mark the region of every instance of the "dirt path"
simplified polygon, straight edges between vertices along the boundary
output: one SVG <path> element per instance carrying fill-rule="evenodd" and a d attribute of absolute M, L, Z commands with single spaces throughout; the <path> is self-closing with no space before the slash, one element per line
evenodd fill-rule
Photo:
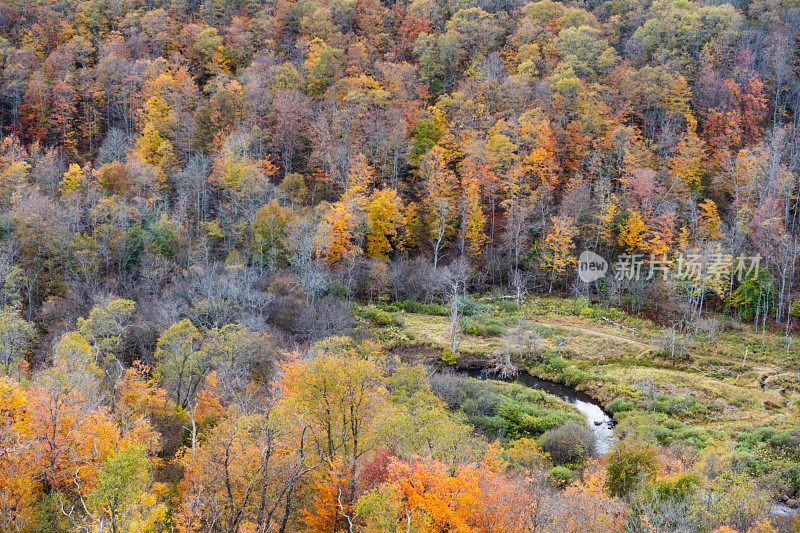
<path fill-rule="evenodd" d="M 542 325 L 548 327 L 557 327 L 569 329 L 582 332 L 583 333 L 607 338 L 618 341 L 624 342 L 638 347 L 642 349 L 642 353 L 646 353 L 654 347 L 646 343 L 636 340 L 611 334 L 584 327 L 578 326 L 572 324 L 556 323 L 552 323 L 530 320 L 532 323 Z"/>

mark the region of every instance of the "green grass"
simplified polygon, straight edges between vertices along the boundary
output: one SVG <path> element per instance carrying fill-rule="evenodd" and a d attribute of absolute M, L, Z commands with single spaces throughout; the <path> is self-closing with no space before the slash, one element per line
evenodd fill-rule
<path fill-rule="evenodd" d="M 585 418 L 576 408 L 547 393 L 529 388 L 522 385 L 492 380 L 481 380 L 465 378 L 458 381 L 458 391 L 451 400 L 450 408 L 462 411 L 470 423 L 490 438 L 500 438 L 507 442 L 522 438 L 537 438 L 547 431 L 571 421 L 586 425 Z"/>

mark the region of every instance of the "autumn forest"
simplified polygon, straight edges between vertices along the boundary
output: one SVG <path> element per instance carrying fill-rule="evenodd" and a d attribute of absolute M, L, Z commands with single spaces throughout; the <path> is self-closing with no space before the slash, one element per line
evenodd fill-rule
<path fill-rule="evenodd" d="M 792 0 L 0 0 L 0 533 L 524 533 L 787 533 L 800 531 L 800 2 Z"/>

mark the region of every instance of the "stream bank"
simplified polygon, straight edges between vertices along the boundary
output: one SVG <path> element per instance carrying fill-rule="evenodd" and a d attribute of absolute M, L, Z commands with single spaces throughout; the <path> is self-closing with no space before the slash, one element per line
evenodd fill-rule
<path fill-rule="evenodd" d="M 476 379 L 488 379 L 516 383 L 548 393 L 575 407 L 585 416 L 588 425 L 595 437 L 597 455 L 606 455 L 614 444 L 613 425 L 613 419 L 602 407 L 599 403 L 587 394 L 557 382 L 536 377 L 525 371 L 519 371 L 516 376 L 506 379 L 493 375 L 487 369 L 467 369 L 462 372 Z"/>

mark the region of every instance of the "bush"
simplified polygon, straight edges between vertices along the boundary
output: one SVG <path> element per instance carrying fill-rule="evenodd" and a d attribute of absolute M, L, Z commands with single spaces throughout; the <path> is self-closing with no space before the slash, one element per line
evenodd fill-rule
<path fill-rule="evenodd" d="M 489 380 L 480 380 L 445 374 L 435 374 L 431 380 L 431 385 L 435 393 L 447 402 L 451 409 L 460 408 L 472 425 L 492 439 L 500 437 L 506 442 L 513 442 L 521 438 L 537 438 L 550 429 L 572 422 L 585 422 L 584 417 L 570 406 L 547 394 L 518 384 Z"/>
<path fill-rule="evenodd" d="M 450 366 L 454 365 L 457 361 L 459 357 L 459 353 L 454 351 L 449 348 L 445 348 L 442 357 L 442 361 L 445 365 Z"/>
<path fill-rule="evenodd" d="M 401 302 L 396 304 L 399 308 L 407 312 L 412 313 L 422 313 L 424 305 L 415 300 L 406 299 L 408 300 Z"/>
<path fill-rule="evenodd" d="M 537 417 L 526 414 L 521 415 L 519 419 L 519 424 L 522 433 L 530 435 L 539 435 L 551 429 L 564 424 L 565 418 L 555 413 L 551 413 L 543 416 Z"/>
<path fill-rule="evenodd" d="M 330 287 L 330 295 L 336 298 L 344 299 L 348 296 L 350 292 L 349 288 L 340 281 L 336 280 Z"/>
<path fill-rule="evenodd" d="M 438 316 L 447 316 L 449 313 L 449 309 L 443 305 L 430 303 L 432 304 L 426 304 L 422 306 L 421 311 L 424 314 Z"/>
<path fill-rule="evenodd" d="M 374 307 L 367 307 L 362 312 L 363 316 L 371 321 L 378 326 L 388 326 L 392 324 L 393 320 L 392 314 Z"/>
<path fill-rule="evenodd" d="M 765 426 L 754 430 L 747 434 L 742 440 L 747 444 L 752 446 L 761 442 L 765 442 L 772 438 L 775 435 L 776 431 L 773 427 Z"/>
<path fill-rule="evenodd" d="M 505 329 L 502 323 L 492 318 L 484 318 L 475 320 L 466 326 L 465 331 L 466 334 L 484 337 L 495 337 L 503 335 L 505 333 Z"/>
<path fill-rule="evenodd" d="M 595 436 L 588 428 L 573 422 L 570 422 L 564 425 L 548 431 L 542 438 L 542 448 L 552 459 L 556 464 L 563 465 L 570 464 L 577 465 L 583 462 L 595 452 Z"/>
<path fill-rule="evenodd" d="M 553 353 L 545 356 L 542 362 L 539 366 L 539 370 L 547 375 L 552 375 L 555 381 L 559 381 L 569 386 L 575 387 L 587 382 L 591 379 L 597 377 L 590 373 L 571 366 L 569 362 L 557 356 Z"/>
<path fill-rule="evenodd" d="M 577 316 L 591 316 L 593 310 L 590 301 L 586 298 L 578 298 L 572 302 L 572 306 L 571 313 Z"/>
<path fill-rule="evenodd" d="M 568 362 L 554 354 L 550 354 L 545 357 L 543 361 L 543 365 L 547 367 L 557 374 L 559 374 L 563 372 L 570 366 Z"/>
<path fill-rule="evenodd" d="M 655 480 L 657 469 L 656 453 L 654 448 L 645 445 L 620 442 L 609 455 L 607 462 L 607 487 L 611 495 L 621 497 L 627 496 L 640 482 L 647 478 Z"/>
<path fill-rule="evenodd" d="M 787 455 L 791 456 L 797 454 L 798 450 L 800 450 L 800 433 L 797 432 L 781 431 L 775 433 L 769 440 L 769 445 L 773 448 Z"/>
<path fill-rule="evenodd" d="M 686 443 L 702 449 L 712 436 L 706 430 L 689 427 L 679 420 L 662 413 L 653 413 L 637 410 L 633 410 L 618 413 L 615 417 L 618 421 L 614 433 L 621 439 L 634 438 L 642 442 L 667 446 L 674 443 Z"/>
<path fill-rule="evenodd" d="M 662 413 L 673 414 L 691 412 L 698 406 L 698 402 L 694 397 L 688 396 L 683 396 L 679 398 L 663 393 L 659 392 L 651 398 L 650 402 L 647 408 L 652 411 Z"/>
<path fill-rule="evenodd" d="M 514 314 L 518 312 L 519 308 L 515 300 L 501 300 L 497 303 L 497 307 L 500 312 L 510 314 Z"/>
<path fill-rule="evenodd" d="M 622 397 L 618 397 L 608 404 L 608 411 L 615 415 L 618 413 L 635 410 L 636 404 L 631 400 Z"/>
<path fill-rule="evenodd" d="M 576 387 L 589 381 L 594 375 L 571 366 L 566 369 L 558 376 L 560 381 L 561 381 L 568 386 L 572 387 Z"/>
<path fill-rule="evenodd" d="M 557 466 L 552 468 L 548 472 L 550 476 L 558 485 L 563 487 L 573 480 L 576 476 L 576 473 L 572 470 L 566 467 L 562 466 Z"/>
<path fill-rule="evenodd" d="M 687 498 L 691 495 L 699 481 L 696 473 L 689 473 L 675 477 L 673 476 L 668 476 L 656 480 L 654 486 L 657 494 L 663 499 L 667 500 L 671 499 L 676 500 L 682 500 Z"/>
<path fill-rule="evenodd" d="M 690 427 L 686 427 L 675 432 L 675 437 L 679 440 L 691 444 L 697 448 L 701 448 L 705 447 L 706 443 L 709 439 L 709 435 L 700 429 Z"/>
<path fill-rule="evenodd" d="M 468 381 L 465 377 L 456 374 L 449 370 L 446 370 L 440 373 L 435 373 L 430 376 L 429 381 L 433 392 L 447 404 L 448 408 L 455 409 L 459 407 L 464 401 L 463 384 Z"/>

